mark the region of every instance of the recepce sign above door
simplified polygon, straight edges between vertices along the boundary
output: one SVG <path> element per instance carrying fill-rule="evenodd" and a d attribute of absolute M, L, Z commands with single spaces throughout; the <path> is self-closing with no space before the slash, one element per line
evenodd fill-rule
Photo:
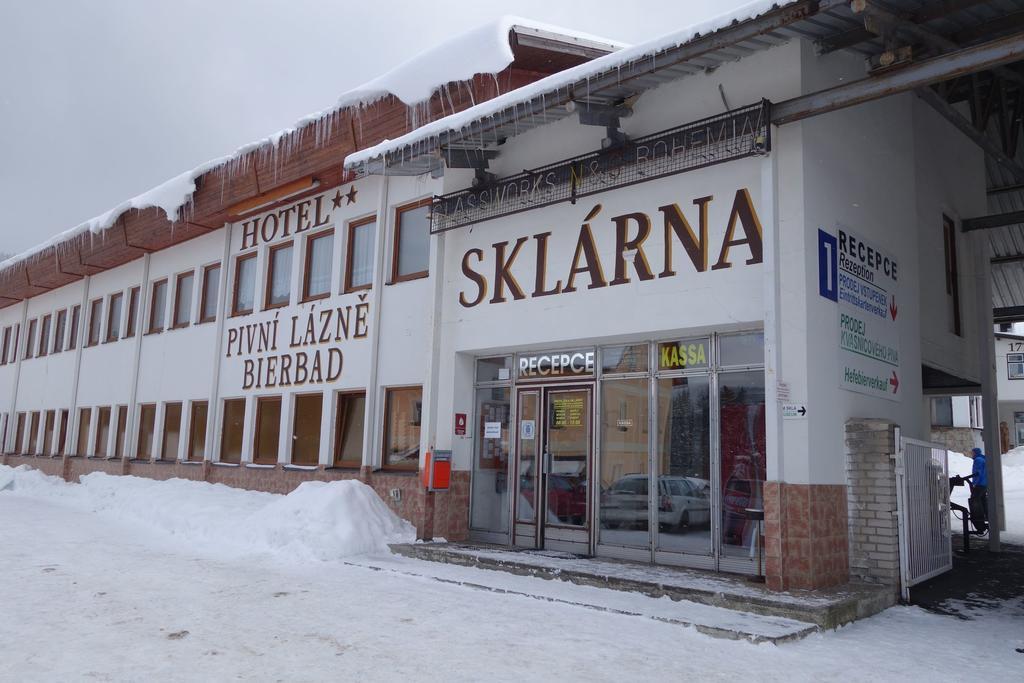
<path fill-rule="evenodd" d="M 571 377 L 592 376 L 595 370 L 595 350 L 584 350 L 568 351 L 539 354 L 526 354 L 518 356 L 518 379 L 529 379 Z"/>

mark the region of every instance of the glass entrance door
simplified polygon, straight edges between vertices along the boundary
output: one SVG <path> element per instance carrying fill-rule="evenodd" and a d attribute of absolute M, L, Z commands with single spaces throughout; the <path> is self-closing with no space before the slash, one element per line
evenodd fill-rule
<path fill-rule="evenodd" d="M 588 491 L 592 458 L 592 389 L 588 387 L 540 387 L 520 390 L 518 395 L 516 531 L 515 545 L 588 554 L 590 549 L 589 536 L 589 498 Z"/>

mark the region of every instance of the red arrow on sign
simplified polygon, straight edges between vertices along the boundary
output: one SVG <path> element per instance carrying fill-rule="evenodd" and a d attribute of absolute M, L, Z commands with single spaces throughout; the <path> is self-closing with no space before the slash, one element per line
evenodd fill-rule
<path fill-rule="evenodd" d="M 897 316 L 898 308 L 895 301 L 895 296 L 893 295 L 890 302 L 889 307 L 889 311 L 893 321 L 895 321 Z"/>
<path fill-rule="evenodd" d="M 892 388 L 894 395 L 897 391 L 899 386 L 899 380 L 894 370 L 892 376 L 889 381 Z"/>

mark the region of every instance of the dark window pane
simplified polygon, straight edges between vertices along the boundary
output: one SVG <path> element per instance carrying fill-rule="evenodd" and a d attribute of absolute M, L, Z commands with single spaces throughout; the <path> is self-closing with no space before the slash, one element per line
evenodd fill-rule
<path fill-rule="evenodd" d="M 257 416 L 253 460 L 256 464 L 276 464 L 278 460 L 278 454 L 280 442 L 280 431 L 281 399 L 277 397 L 266 397 L 257 399 Z"/>
<path fill-rule="evenodd" d="M 419 462 L 419 449 L 422 401 L 422 390 L 419 386 L 412 388 L 388 389 L 386 393 L 384 453 L 384 467 L 406 469 L 417 469 Z"/>
<path fill-rule="evenodd" d="M 360 467 L 362 463 L 363 453 L 365 406 L 365 394 L 341 394 L 338 398 L 336 434 L 336 444 L 334 462 L 335 466 L 354 467 Z"/>
<path fill-rule="evenodd" d="M 429 262 L 429 245 L 430 241 L 429 220 L 430 204 L 416 208 L 400 211 L 399 216 L 397 254 L 395 274 L 397 278 L 405 277 L 427 271 Z"/>
<path fill-rule="evenodd" d="M 292 439 L 292 463 L 299 465 L 317 465 L 319 461 L 320 439 L 322 408 L 323 401 L 322 394 L 300 395 L 295 398 L 295 408 Z"/>
<path fill-rule="evenodd" d="M 242 450 L 244 429 L 245 399 L 231 399 L 224 401 L 224 407 L 220 459 L 221 462 L 240 464 Z"/>

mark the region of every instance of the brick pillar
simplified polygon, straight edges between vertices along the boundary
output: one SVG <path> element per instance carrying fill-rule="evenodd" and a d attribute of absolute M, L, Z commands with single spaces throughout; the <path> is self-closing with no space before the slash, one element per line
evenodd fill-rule
<path fill-rule="evenodd" d="M 896 451 L 894 423 L 880 419 L 859 419 L 846 422 L 846 464 L 849 486 L 848 499 L 849 503 L 850 575 L 863 581 L 897 587 L 899 583 L 899 546 L 896 513 L 896 479 L 893 459 Z"/>

